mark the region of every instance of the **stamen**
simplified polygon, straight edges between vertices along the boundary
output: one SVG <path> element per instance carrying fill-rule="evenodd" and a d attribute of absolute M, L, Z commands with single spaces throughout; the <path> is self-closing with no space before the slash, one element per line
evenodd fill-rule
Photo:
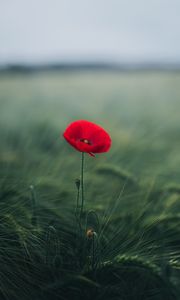
<path fill-rule="evenodd" d="M 89 141 L 86 139 L 84 139 L 84 143 L 89 144 Z"/>
<path fill-rule="evenodd" d="M 80 139 L 80 141 L 85 143 L 86 144 L 92 145 L 91 144 L 91 142 L 89 140 L 85 139 Z"/>

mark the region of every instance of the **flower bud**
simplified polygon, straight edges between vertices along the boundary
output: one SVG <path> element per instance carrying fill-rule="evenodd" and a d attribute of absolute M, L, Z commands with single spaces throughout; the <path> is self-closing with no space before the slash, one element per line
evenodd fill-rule
<path fill-rule="evenodd" d="M 79 191 L 80 185 L 80 179 L 77 178 L 75 181 L 76 186 Z"/>

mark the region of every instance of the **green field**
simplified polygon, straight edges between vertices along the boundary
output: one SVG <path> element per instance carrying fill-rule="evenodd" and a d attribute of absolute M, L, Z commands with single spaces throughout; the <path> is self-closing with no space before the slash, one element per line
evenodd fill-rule
<path fill-rule="evenodd" d="M 180 295 L 180 167 L 180 72 L 154 72 L 150 71 L 128 72 L 53 72 L 47 72 L 0 74 L 0 235 L 1 240 L 0 253 L 0 299 L 19 300 L 77 299 L 164 300 L 179 299 Z M 110 152 L 92 157 L 85 155 L 85 212 L 82 219 L 83 224 L 81 230 L 75 217 L 77 190 L 75 181 L 80 175 L 81 153 L 69 146 L 62 136 L 64 130 L 69 123 L 79 119 L 85 119 L 103 126 L 112 136 L 112 147 Z M 96 233 L 95 239 L 88 239 L 85 232 L 92 227 Z"/>

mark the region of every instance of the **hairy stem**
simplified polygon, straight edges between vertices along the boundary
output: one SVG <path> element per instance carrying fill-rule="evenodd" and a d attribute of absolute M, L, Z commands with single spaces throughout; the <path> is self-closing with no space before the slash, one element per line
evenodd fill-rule
<path fill-rule="evenodd" d="M 82 152 L 81 163 L 81 209 L 80 216 L 82 216 L 84 208 L 84 152 Z"/>

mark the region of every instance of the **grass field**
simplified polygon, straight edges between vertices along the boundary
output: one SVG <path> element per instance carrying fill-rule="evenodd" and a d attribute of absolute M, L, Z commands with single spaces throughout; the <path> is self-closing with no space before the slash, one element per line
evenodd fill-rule
<path fill-rule="evenodd" d="M 77 299 L 164 300 L 179 299 L 180 295 L 180 155 L 180 141 L 179 137 L 180 127 L 180 72 L 148 72 L 144 71 L 134 72 L 53 72 L 22 74 L 0 74 L 0 220 L 0 299 L 19 300 Z M 80 228 L 75 216 L 77 189 L 75 181 L 80 175 L 81 153 L 69 146 L 61 135 L 68 124 L 76 119 L 86 119 L 102 126 L 109 132 L 112 138 L 112 147 L 110 152 L 98 155 L 94 158 L 85 155 L 85 212 L 82 218 L 82 228 Z M 92 228 L 97 234 L 92 238 L 86 238 L 86 230 Z"/>

